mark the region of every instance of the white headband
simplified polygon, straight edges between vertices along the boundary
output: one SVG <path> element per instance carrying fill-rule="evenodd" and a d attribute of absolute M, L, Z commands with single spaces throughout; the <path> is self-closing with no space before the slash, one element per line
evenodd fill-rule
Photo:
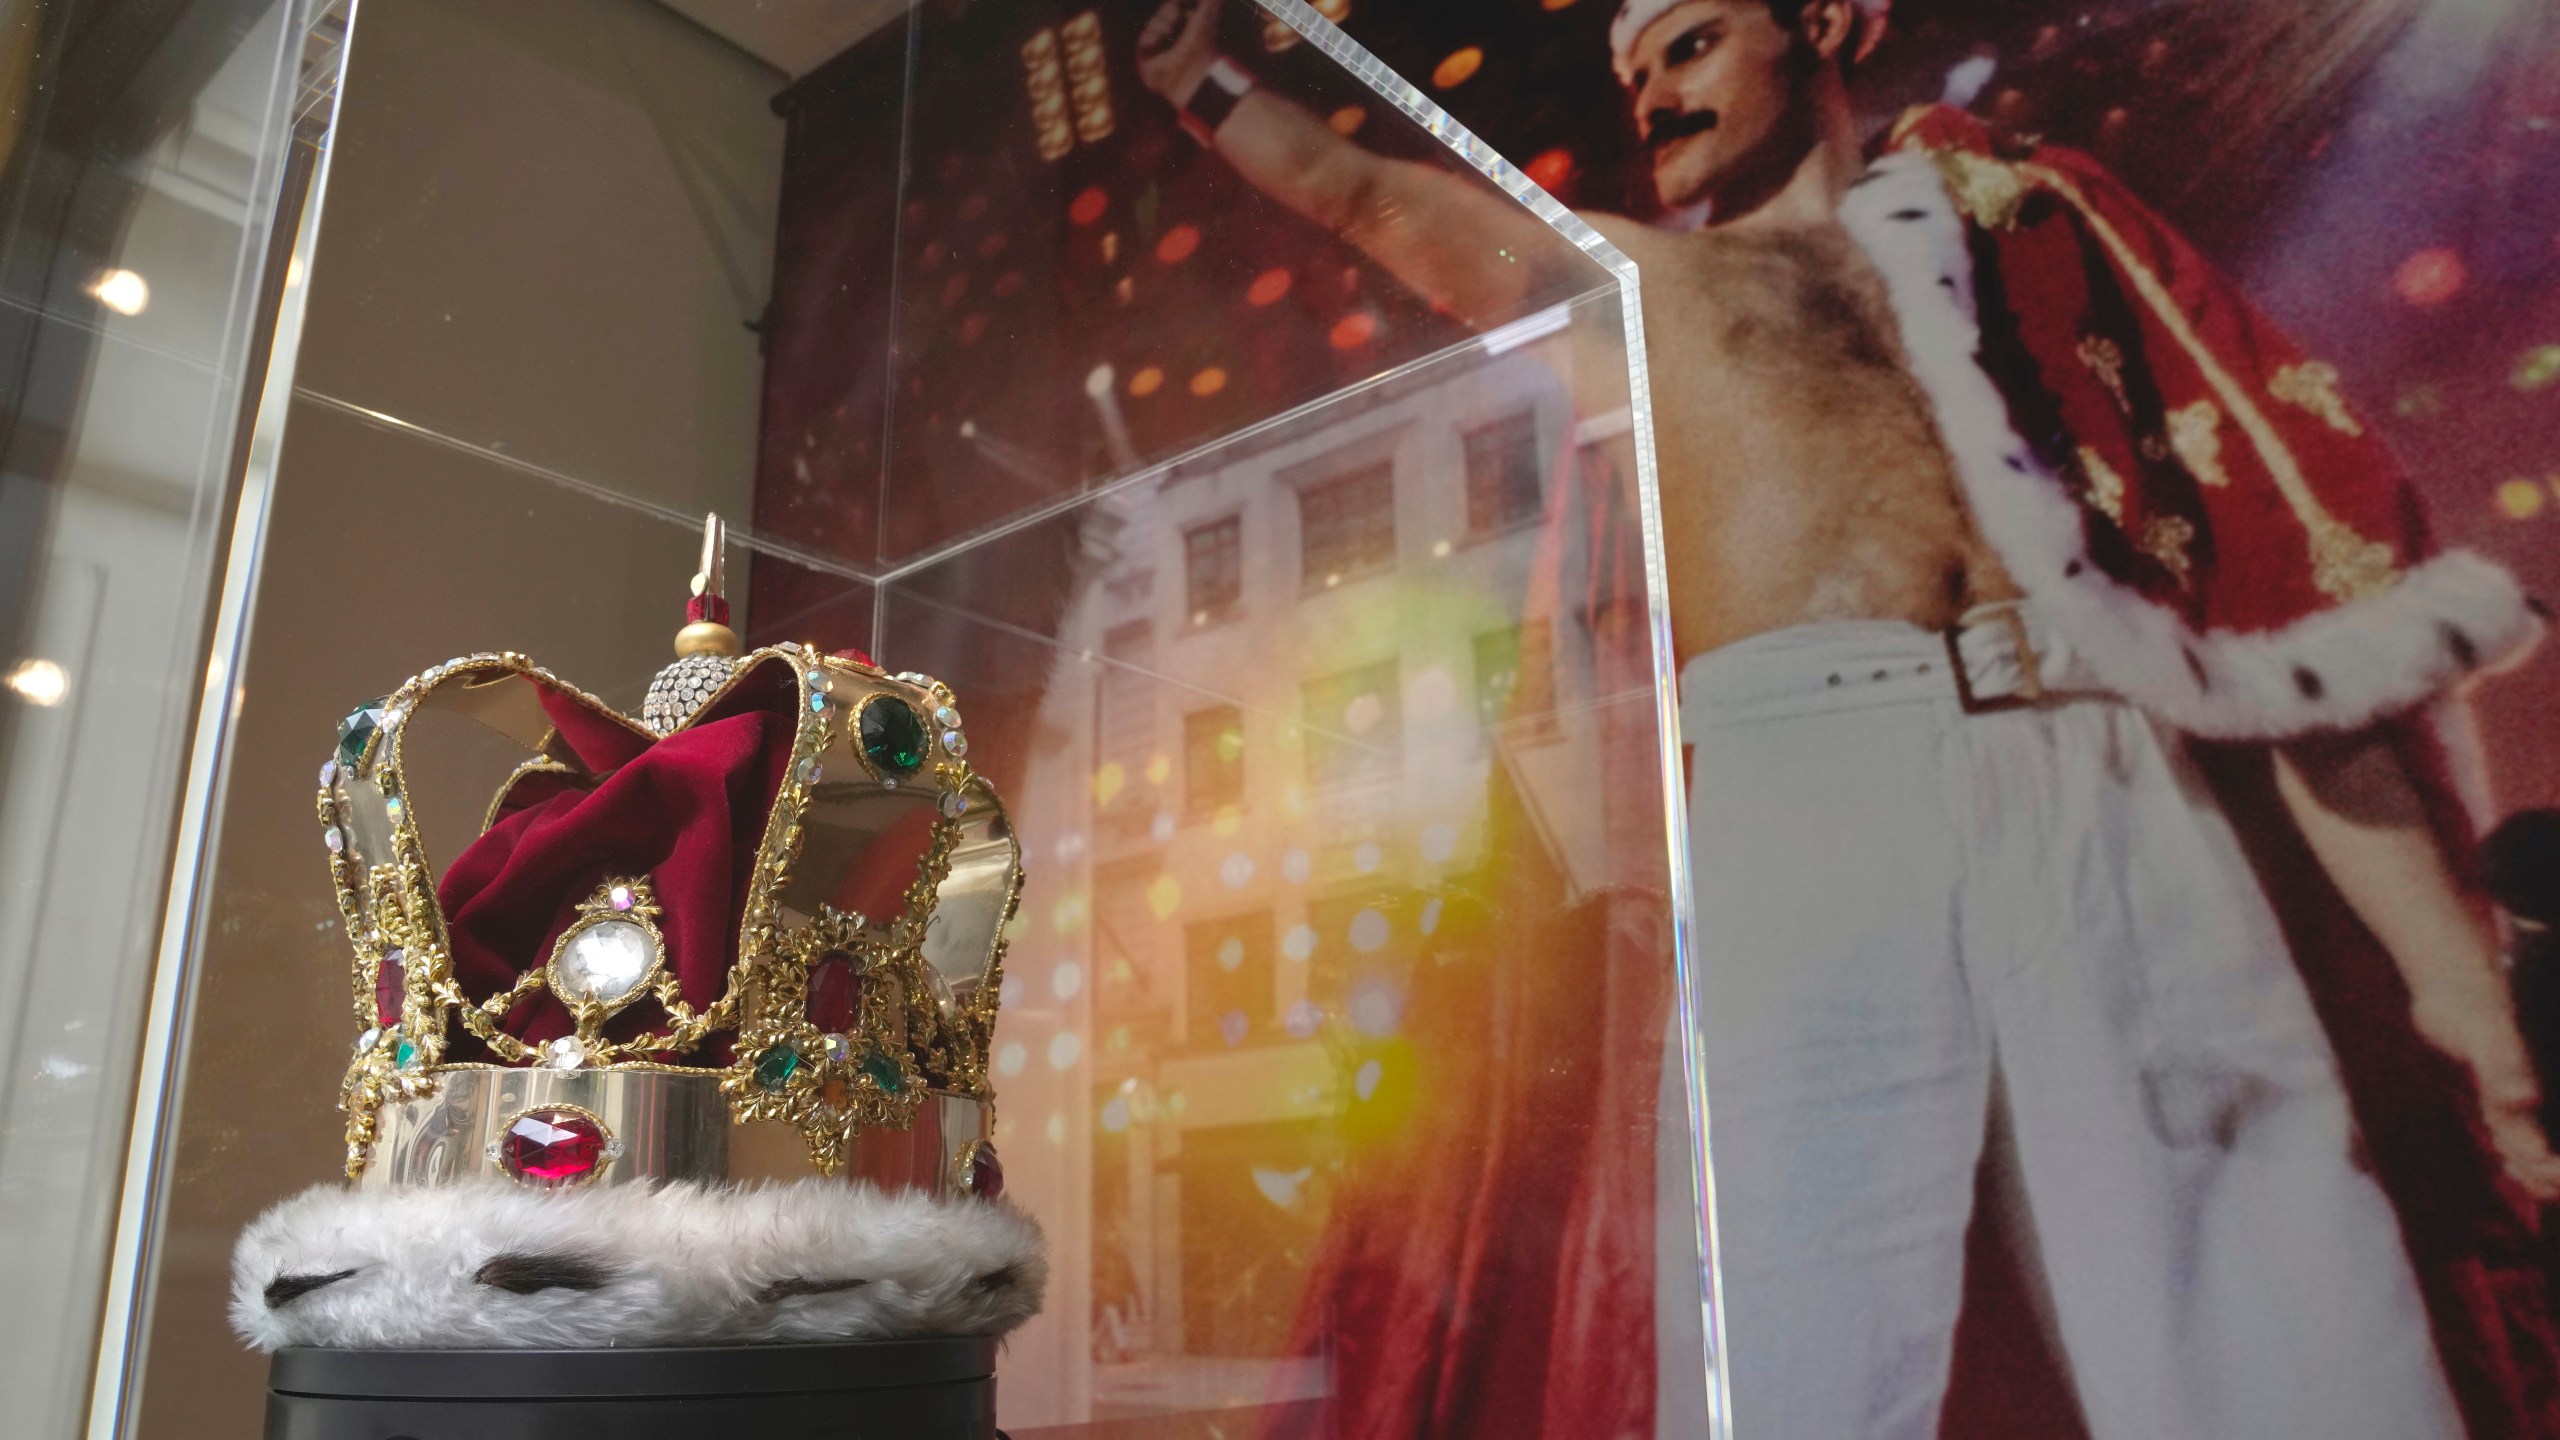
<path fill-rule="evenodd" d="M 1684 0 L 1624 0 L 1611 26 L 1609 37 L 1615 70 L 1622 84 L 1631 86 L 1634 45 L 1645 29 Z M 1893 0 L 1853 0 L 1870 30 L 1885 18 Z M 1861 54 L 1868 42 L 1862 38 L 1858 47 Z"/>

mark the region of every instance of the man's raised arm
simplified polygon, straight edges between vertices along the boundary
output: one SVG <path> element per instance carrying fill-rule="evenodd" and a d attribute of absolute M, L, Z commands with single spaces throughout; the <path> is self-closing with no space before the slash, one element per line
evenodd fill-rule
<path fill-rule="evenodd" d="M 1480 329 L 1514 318 L 1529 298 L 1559 279 L 1559 238 L 1520 205 L 1470 176 L 1376 155 L 1354 145 L 1305 109 L 1243 79 L 1230 63 L 1222 66 L 1216 40 L 1221 0 L 1167 0 L 1138 39 L 1142 82 L 1176 106 L 1196 133 L 1208 135 L 1215 150 L 1260 190 L 1353 244 L 1420 295 Z"/>

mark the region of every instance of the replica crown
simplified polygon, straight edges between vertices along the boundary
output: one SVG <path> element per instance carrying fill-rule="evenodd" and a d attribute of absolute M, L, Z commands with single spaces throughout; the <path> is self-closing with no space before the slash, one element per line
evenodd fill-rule
<path fill-rule="evenodd" d="M 948 687 L 789 642 L 743 654 L 722 595 L 723 530 L 712 516 L 677 658 L 651 685 L 638 720 L 513 652 L 470 655 L 428 668 L 343 720 L 320 775 L 319 818 L 351 951 L 353 1053 L 340 1090 L 352 1189 L 313 1191 L 269 1212 L 235 1257 L 235 1320 L 258 1343 L 457 1343 L 497 1301 L 432 1294 L 383 1282 L 382 1296 L 304 1300 L 303 1268 L 329 1285 L 366 1271 L 422 1276 L 428 1292 L 461 1270 L 386 1233 L 498 1255 L 564 1245 L 597 1274 L 655 1277 L 653 1299 L 605 1309 L 562 1335 L 611 1342 L 1010 1328 L 1037 1306 L 1038 1235 L 1008 1204 L 987 1077 L 1006 931 L 1019 898 L 1021 849 L 993 789 L 969 765 L 963 720 Z M 887 1253 L 955 1290 L 893 1301 Z"/>

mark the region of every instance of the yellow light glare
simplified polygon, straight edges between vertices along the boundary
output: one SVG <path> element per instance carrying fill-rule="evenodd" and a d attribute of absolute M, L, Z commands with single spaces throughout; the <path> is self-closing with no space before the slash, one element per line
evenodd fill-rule
<path fill-rule="evenodd" d="M 1094 777 L 1093 786 L 1096 803 L 1107 806 L 1125 787 L 1128 778 L 1125 768 L 1117 762 L 1109 762 L 1099 768 Z"/>
<path fill-rule="evenodd" d="M 92 287 L 92 293 L 106 308 L 118 314 L 130 317 L 141 313 L 149 304 L 150 288 L 145 278 L 130 269 L 114 268 L 102 272 Z"/>
<path fill-rule="evenodd" d="M 2497 505 L 2508 518 L 2520 521 L 2532 519 L 2541 513 L 2546 503 L 2544 489 L 2528 479 L 2516 476 L 2499 485 L 2496 494 Z"/>
<path fill-rule="evenodd" d="M 1241 828 L 1241 815 L 1239 809 L 1232 805 L 1225 805 L 1218 808 L 1212 820 L 1212 832 L 1221 837 L 1234 836 Z"/>
<path fill-rule="evenodd" d="M 1151 913 L 1159 920 L 1167 920 L 1180 909 L 1182 894 L 1180 882 L 1171 874 L 1160 876 L 1147 887 L 1145 898 Z"/>
<path fill-rule="evenodd" d="M 6 682 L 9 689 L 31 705 L 47 708 L 57 705 L 67 695 L 68 677 L 63 667 L 50 659 L 31 658 L 22 661 L 9 672 Z"/>
<path fill-rule="evenodd" d="M 1171 763 L 1169 757 L 1161 753 L 1152 757 L 1147 764 L 1144 773 L 1145 780 L 1151 785 L 1162 785 L 1169 779 L 1171 772 Z"/>

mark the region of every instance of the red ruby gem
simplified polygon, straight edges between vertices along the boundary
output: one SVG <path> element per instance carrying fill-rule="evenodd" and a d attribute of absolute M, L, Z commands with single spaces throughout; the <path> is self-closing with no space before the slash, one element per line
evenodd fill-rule
<path fill-rule="evenodd" d="M 981 1141 L 971 1154 L 969 1182 L 972 1194 L 980 1199 L 995 1200 L 1002 1196 L 1005 1183 L 1003 1166 L 992 1144 Z"/>
<path fill-rule="evenodd" d="M 807 988 L 807 1014 L 810 1022 L 823 1032 L 842 1034 L 854 1030 L 858 1020 L 861 983 L 852 958 L 843 952 L 831 950 L 809 972 Z"/>
<path fill-rule="evenodd" d="M 380 962 L 375 983 L 376 1019 L 378 1026 L 386 1028 L 401 1022 L 405 1003 L 405 965 L 404 952 L 396 947 L 386 952 Z"/>
<path fill-rule="evenodd" d="M 584 1179 L 597 1170 L 605 1160 L 609 1140 L 601 1124 L 579 1111 L 562 1109 L 536 1109 L 514 1119 L 500 1141 L 500 1159 L 508 1174 L 520 1181 L 545 1186 L 557 1186 Z"/>

